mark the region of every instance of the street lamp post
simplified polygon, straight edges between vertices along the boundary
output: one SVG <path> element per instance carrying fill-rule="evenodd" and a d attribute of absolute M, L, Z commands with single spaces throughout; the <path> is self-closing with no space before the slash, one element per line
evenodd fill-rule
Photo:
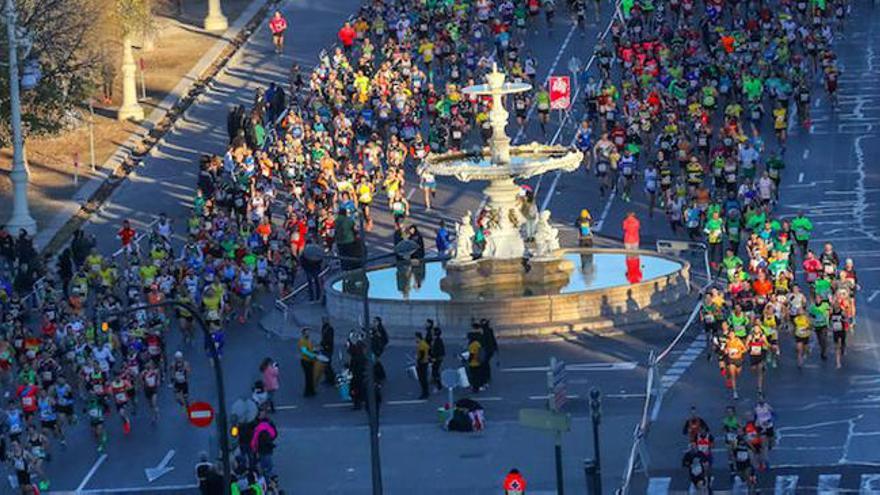
<path fill-rule="evenodd" d="M 592 423 L 592 427 L 595 468 L 593 472 L 593 493 L 597 495 L 602 495 L 601 469 L 599 431 L 599 427 L 601 420 L 601 393 L 598 388 L 594 387 L 590 391 L 590 406 Z"/>
<path fill-rule="evenodd" d="M 369 368 L 366 373 L 366 397 L 370 439 L 371 468 L 372 480 L 372 495 L 381 495 L 383 491 L 379 438 L 379 420 L 375 389 L 375 374 L 376 356 L 373 351 L 372 340 L 370 331 L 369 279 L 367 275 L 367 264 L 392 256 L 406 258 L 413 254 L 418 247 L 414 241 L 404 240 L 394 246 L 394 252 L 381 255 L 368 259 L 365 238 L 365 215 L 359 214 L 359 227 L 362 237 L 362 248 L 360 257 L 352 257 L 325 253 L 322 249 L 310 244 L 303 252 L 304 257 L 313 259 L 318 257 L 343 261 L 357 261 L 362 265 L 354 271 L 363 277 L 363 331 L 367 338 L 368 345 L 367 352 Z"/>
<path fill-rule="evenodd" d="M 217 420 L 217 431 L 219 438 L 223 468 L 223 495 L 229 495 L 231 487 L 231 470 L 230 449 L 227 435 L 229 430 L 228 425 L 224 379 L 220 357 L 214 352 L 209 353 L 212 364 L 217 392 L 218 411 Z M 107 317 L 124 315 L 139 311 L 160 307 L 179 307 L 192 314 L 206 341 L 212 343 L 212 338 L 207 325 L 198 310 L 191 305 L 177 300 L 166 300 L 166 301 L 154 304 L 137 305 L 117 311 L 107 312 L 96 310 L 95 315 L 95 324 L 100 325 L 99 319 Z"/>
<path fill-rule="evenodd" d="M 9 76 L 13 155 L 10 177 L 13 187 L 13 210 L 11 218 L 6 223 L 8 230 L 14 233 L 21 229 L 25 230 L 31 235 L 36 234 L 36 222 L 30 214 L 27 194 L 29 179 L 29 174 L 25 161 L 24 142 L 22 130 L 20 88 L 17 47 L 18 41 L 17 32 L 17 14 L 13 0 L 5 0 L 4 14 L 6 18 L 9 49 Z"/>

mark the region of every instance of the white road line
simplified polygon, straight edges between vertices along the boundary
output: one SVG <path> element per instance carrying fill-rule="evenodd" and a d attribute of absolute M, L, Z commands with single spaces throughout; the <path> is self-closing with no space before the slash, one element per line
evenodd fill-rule
<path fill-rule="evenodd" d="M 418 188 L 412 187 L 414 188 L 411 188 L 406 197 L 407 200 L 410 200 L 411 198 L 415 193 L 417 189 Z"/>
<path fill-rule="evenodd" d="M 805 161 L 810 155 L 810 149 L 808 148 L 806 148 L 803 153 L 802 157 Z"/>
<path fill-rule="evenodd" d="M 798 177 L 798 183 L 803 183 L 805 173 L 801 172 Z M 807 152 L 807 150 L 805 150 L 805 155 Z M 806 157 L 807 156 L 803 157 L 806 158 Z"/>
<path fill-rule="evenodd" d="M 390 405 L 407 405 L 422 404 L 428 401 L 424 399 L 414 399 L 412 400 L 401 400 L 389 401 L 385 404 Z"/>
<path fill-rule="evenodd" d="M 616 190 L 613 190 L 610 194 L 607 202 L 593 230 L 598 232 L 602 230 L 606 218 L 609 212 L 614 199 L 615 198 Z"/>
<path fill-rule="evenodd" d="M 621 393 L 619 394 L 605 394 L 604 397 L 607 398 L 623 399 L 636 398 L 644 398 L 647 396 L 643 393 L 635 393 L 631 394 Z"/>
<path fill-rule="evenodd" d="M 114 488 L 94 489 L 82 490 L 75 492 L 78 495 L 103 494 L 146 493 L 162 492 L 183 493 L 198 488 L 197 484 L 189 484 L 185 485 L 144 486 L 138 487 Z M 52 493 L 71 493 L 69 492 L 49 492 Z"/>
<path fill-rule="evenodd" d="M 566 363 L 565 369 L 570 372 L 575 371 L 626 371 L 635 369 L 638 365 L 636 362 L 610 362 L 608 363 Z M 519 367 L 502 368 L 501 372 L 510 372 L 514 373 L 521 372 L 545 372 L 549 371 L 549 366 L 525 366 Z"/>
<path fill-rule="evenodd" d="M 96 472 L 105 461 L 108 457 L 107 454 L 102 454 L 95 462 L 91 468 L 87 473 L 75 491 L 78 493 L 82 491 Z"/>
<path fill-rule="evenodd" d="M 551 397 L 548 395 L 534 395 L 529 397 L 530 400 L 546 400 Z M 572 395 L 566 395 L 566 398 L 571 400 L 578 399 L 579 395 L 574 394 Z"/>
<path fill-rule="evenodd" d="M 349 402 L 344 402 L 342 403 L 331 403 L 323 404 L 322 407 L 327 408 L 334 408 L 351 407 L 353 403 Z"/>
<path fill-rule="evenodd" d="M 276 406 L 275 409 L 276 411 L 289 410 L 294 410 L 298 408 L 298 406 L 296 405 L 282 405 L 280 406 Z"/>
<path fill-rule="evenodd" d="M 874 290 L 870 296 L 869 295 L 868 301 L 869 303 L 874 301 L 873 300 L 879 295 L 880 295 L 880 290 Z"/>

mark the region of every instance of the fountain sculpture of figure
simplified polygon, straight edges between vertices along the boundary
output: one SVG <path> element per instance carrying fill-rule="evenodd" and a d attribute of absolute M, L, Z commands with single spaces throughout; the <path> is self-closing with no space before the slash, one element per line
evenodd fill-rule
<path fill-rule="evenodd" d="M 461 221 L 456 227 L 456 244 L 455 253 L 451 260 L 455 263 L 463 263 L 473 261 L 473 240 L 475 233 L 472 223 L 470 212 L 466 212 Z"/>
<path fill-rule="evenodd" d="M 558 229 L 550 224 L 550 213 L 547 209 L 540 213 L 535 234 L 535 248 L 533 252 L 533 257 L 537 258 L 552 257 L 560 247 L 558 236 Z"/>

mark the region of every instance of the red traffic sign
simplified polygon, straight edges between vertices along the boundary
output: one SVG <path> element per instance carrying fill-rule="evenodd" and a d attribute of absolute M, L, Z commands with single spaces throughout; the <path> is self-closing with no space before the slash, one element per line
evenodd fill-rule
<path fill-rule="evenodd" d="M 187 411 L 189 420 L 195 427 L 206 427 L 210 425 L 214 417 L 214 411 L 211 405 L 206 402 L 194 402 L 188 406 Z"/>
<path fill-rule="evenodd" d="M 549 79 L 549 85 L 550 107 L 554 110 L 567 110 L 571 104 L 571 84 L 569 76 L 551 76 Z"/>

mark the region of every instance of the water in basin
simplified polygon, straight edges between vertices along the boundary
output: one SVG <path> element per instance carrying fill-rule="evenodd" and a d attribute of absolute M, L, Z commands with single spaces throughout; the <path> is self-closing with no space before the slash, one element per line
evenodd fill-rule
<path fill-rule="evenodd" d="M 563 255 L 575 265 L 568 283 L 559 290 L 561 294 L 604 289 L 633 284 L 668 275 L 682 269 L 681 264 L 668 259 L 652 256 L 631 256 L 621 253 L 601 253 L 585 254 L 572 252 Z M 440 282 L 446 274 L 442 262 L 430 262 L 419 266 L 399 268 L 395 266 L 368 271 L 369 297 L 379 299 L 424 301 L 437 301 L 452 300 L 451 296 L 440 288 Z M 343 278 L 332 283 L 333 289 L 348 293 L 361 294 L 360 285 L 355 280 Z M 522 296 L 531 295 L 528 286 L 524 286 Z"/>

